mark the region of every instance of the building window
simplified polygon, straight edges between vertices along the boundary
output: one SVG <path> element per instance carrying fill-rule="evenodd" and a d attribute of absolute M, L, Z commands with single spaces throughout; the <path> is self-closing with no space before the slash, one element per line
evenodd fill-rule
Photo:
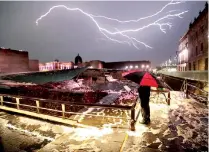
<path fill-rule="evenodd" d="M 186 48 L 188 48 L 188 41 L 186 44 Z"/>
<path fill-rule="evenodd" d="M 204 31 L 204 26 L 201 26 L 200 31 L 202 34 Z"/>
<path fill-rule="evenodd" d="M 194 41 L 193 34 L 191 36 L 191 41 Z"/>
<path fill-rule="evenodd" d="M 197 70 L 200 70 L 201 64 L 201 60 L 198 60 L 197 66 Z"/>
<path fill-rule="evenodd" d="M 196 38 L 198 38 L 198 32 L 196 32 Z"/>
<path fill-rule="evenodd" d="M 181 63 L 182 65 L 185 61 L 184 54 L 182 54 L 181 59 Z"/>
<path fill-rule="evenodd" d="M 189 71 L 191 71 L 191 63 L 189 63 Z"/>
<path fill-rule="evenodd" d="M 196 70 L 196 65 L 194 61 L 193 66 L 193 70 Z"/>
<path fill-rule="evenodd" d="M 205 61 L 205 70 L 208 70 L 208 58 L 206 58 Z"/>
<path fill-rule="evenodd" d="M 198 54 L 198 47 L 196 45 L 196 57 Z"/>
<path fill-rule="evenodd" d="M 191 57 L 193 57 L 193 47 L 191 50 Z"/>
<path fill-rule="evenodd" d="M 201 52 L 203 52 L 203 43 L 201 43 Z"/>

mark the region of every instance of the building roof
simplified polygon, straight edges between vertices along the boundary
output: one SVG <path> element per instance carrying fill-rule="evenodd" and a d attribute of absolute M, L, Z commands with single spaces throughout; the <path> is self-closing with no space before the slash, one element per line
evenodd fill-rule
<path fill-rule="evenodd" d="M 180 42 L 184 41 L 187 36 L 187 35 L 190 31 L 191 28 L 194 27 L 195 24 L 198 23 L 198 22 L 203 16 L 208 14 L 208 4 L 206 1 L 205 7 L 201 12 L 200 10 L 198 17 L 195 17 L 193 24 L 192 21 L 189 26 L 189 28 L 179 40 L 179 42 Z"/>
<path fill-rule="evenodd" d="M 180 42 L 184 41 L 187 37 L 187 35 L 189 31 L 188 29 L 187 32 L 185 32 L 183 36 L 179 39 L 179 43 Z"/>
<path fill-rule="evenodd" d="M 28 51 L 18 50 L 12 50 L 14 49 L 0 47 L 0 51 L 7 51 L 17 53 L 27 53 L 28 55 Z"/>
<path fill-rule="evenodd" d="M 206 15 L 208 15 L 208 4 L 206 1 L 205 8 L 201 11 L 200 11 L 198 16 L 196 17 L 195 18 L 192 24 L 191 22 L 189 28 L 190 29 L 198 23 L 200 19 Z"/>

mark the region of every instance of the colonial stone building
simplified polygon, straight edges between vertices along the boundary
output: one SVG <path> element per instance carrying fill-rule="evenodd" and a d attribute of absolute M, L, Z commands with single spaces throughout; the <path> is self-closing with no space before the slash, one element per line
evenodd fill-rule
<path fill-rule="evenodd" d="M 55 61 L 43 63 L 39 63 L 39 70 L 42 71 L 46 71 L 57 70 L 72 69 L 74 68 L 74 63 L 70 61 L 71 62 L 60 62 L 59 60 L 55 60 Z"/>
<path fill-rule="evenodd" d="M 206 3 L 204 8 L 203 10 L 199 12 L 199 16 L 198 17 L 194 19 L 193 23 L 190 23 L 189 28 L 189 29 L 186 33 L 180 40 L 178 58 L 179 61 L 178 68 L 179 71 L 183 71 L 187 70 L 198 71 L 208 70 L 208 3 Z"/>
<path fill-rule="evenodd" d="M 188 52 L 189 54 L 188 49 L 188 32 L 186 32 L 182 38 L 181 38 L 179 42 L 180 42 L 179 47 L 178 62 L 178 67 L 177 65 L 178 71 L 186 71 L 188 68 Z"/>

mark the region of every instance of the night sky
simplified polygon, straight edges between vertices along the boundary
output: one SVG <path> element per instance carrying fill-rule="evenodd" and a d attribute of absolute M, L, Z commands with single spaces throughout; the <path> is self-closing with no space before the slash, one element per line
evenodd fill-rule
<path fill-rule="evenodd" d="M 78 52 L 84 61 L 94 60 L 111 61 L 144 60 L 150 60 L 153 66 L 159 64 L 175 54 L 178 48 L 178 42 L 180 38 L 187 30 L 190 22 L 194 20 L 194 17 L 198 16 L 200 10 L 204 9 L 205 1 L 192 1 L 168 7 L 164 12 L 164 14 L 170 10 L 179 10 L 183 11 L 187 10 L 190 12 L 183 14 L 184 19 L 176 18 L 168 21 L 174 26 L 170 29 L 166 28 L 167 32 L 166 34 L 160 31 L 159 27 L 155 26 L 150 27 L 140 32 L 127 34 L 127 35 L 132 36 L 144 42 L 153 47 L 152 49 L 147 48 L 139 44 L 140 50 L 138 50 L 134 47 L 127 44 L 121 44 L 113 42 L 105 38 L 99 31 L 93 22 L 88 18 L 79 12 L 73 11 L 69 11 L 59 8 L 52 11 L 52 13 L 39 22 L 38 27 L 35 23 L 36 19 L 45 13 L 54 5 L 65 5 L 69 7 L 78 7 L 87 12 L 96 15 L 101 15 L 124 20 L 136 19 L 154 14 L 170 1 L 154 1 L 116 2 L 109 1 L 103 2 L 36 2 L 30 1 L 32 2 L 0 2 L 0 47 L 23 50 L 28 51 L 31 59 L 39 59 L 41 63 L 58 59 L 61 61 L 73 61 Z M 97 19 L 101 26 L 113 31 L 115 28 L 122 29 L 142 27 L 163 16 L 155 16 L 155 18 L 143 20 L 135 24 L 125 24 L 121 25 L 116 22 L 102 19 Z"/>

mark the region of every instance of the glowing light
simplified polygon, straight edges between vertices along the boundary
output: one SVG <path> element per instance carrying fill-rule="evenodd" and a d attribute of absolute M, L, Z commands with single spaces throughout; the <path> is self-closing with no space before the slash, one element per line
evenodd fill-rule
<path fill-rule="evenodd" d="M 138 65 L 136 65 L 135 68 L 138 68 Z"/>
<path fill-rule="evenodd" d="M 147 65 L 146 68 L 149 68 L 149 65 Z"/>
<path fill-rule="evenodd" d="M 165 15 L 162 17 L 147 25 L 143 26 L 139 28 L 122 30 L 118 30 L 117 28 L 113 28 L 114 30 L 115 31 L 111 31 L 99 25 L 98 20 L 97 22 L 96 18 L 102 18 L 106 20 L 109 20 L 117 22 L 122 24 L 126 23 L 130 23 L 132 22 L 137 23 L 142 20 L 148 19 L 158 15 L 163 12 L 164 9 L 171 5 L 176 5 L 182 3 L 182 2 L 175 1 L 177 2 L 172 1 L 168 3 L 158 11 L 155 13 L 151 15 L 134 20 L 124 20 L 124 21 L 117 19 L 99 15 L 95 15 L 88 13 L 83 10 L 79 8 L 70 8 L 64 5 L 57 5 L 50 8 L 46 13 L 42 15 L 36 20 L 36 24 L 38 25 L 39 21 L 46 17 L 51 11 L 57 8 L 63 8 L 69 11 L 77 11 L 83 14 L 91 20 L 96 26 L 102 35 L 106 37 L 108 39 L 114 42 L 118 43 L 131 45 L 135 47 L 136 49 L 140 49 L 138 47 L 139 44 L 143 45 L 147 48 L 152 48 L 152 47 L 141 41 L 140 41 L 133 37 L 126 35 L 129 33 L 134 32 L 138 32 L 148 28 L 152 26 L 158 26 L 160 30 L 164 33 L 166 33 L 166 28 L 164 27 L 169 27 L 167 28 L 171 29 L 172 25 L 170 22 L 166 22 L 162 23 L 163 20 L 168 19 L 173 19 L 174 17 L 183 18 L 182 15 L 189 11 L 184 11 L 179 13 L 175 13 L 179 11 L 177 10 L 170 10 L 167 15 Z M 116 35 L 118 35 L 127 40 L 124 41 L 120 40 L 110 37 Z"/>
<path fill-rule="evenodd" d="M 129 66 L 124 67 L 127 69 L 128 67 Z"/>
<path fill-rule="evenodd" d="M 153 72 L 156 72 L 157 70 L 158 69 L 153 69 Z"/>
<path fill-rule="evenodd" d="M 141 64 L 141 68 L 144 68 L 146 66 L 142 65 Z"/>
<path fill-rule="evenodd" d="M 174 72 L 178 70 L 175 68 L 170 68 L 169 67 L 168 72 Z"/>
<path fill-rule="evenodd" d="M 132 69 L 133 67 L 131 64 L 130 68 Z"/>

